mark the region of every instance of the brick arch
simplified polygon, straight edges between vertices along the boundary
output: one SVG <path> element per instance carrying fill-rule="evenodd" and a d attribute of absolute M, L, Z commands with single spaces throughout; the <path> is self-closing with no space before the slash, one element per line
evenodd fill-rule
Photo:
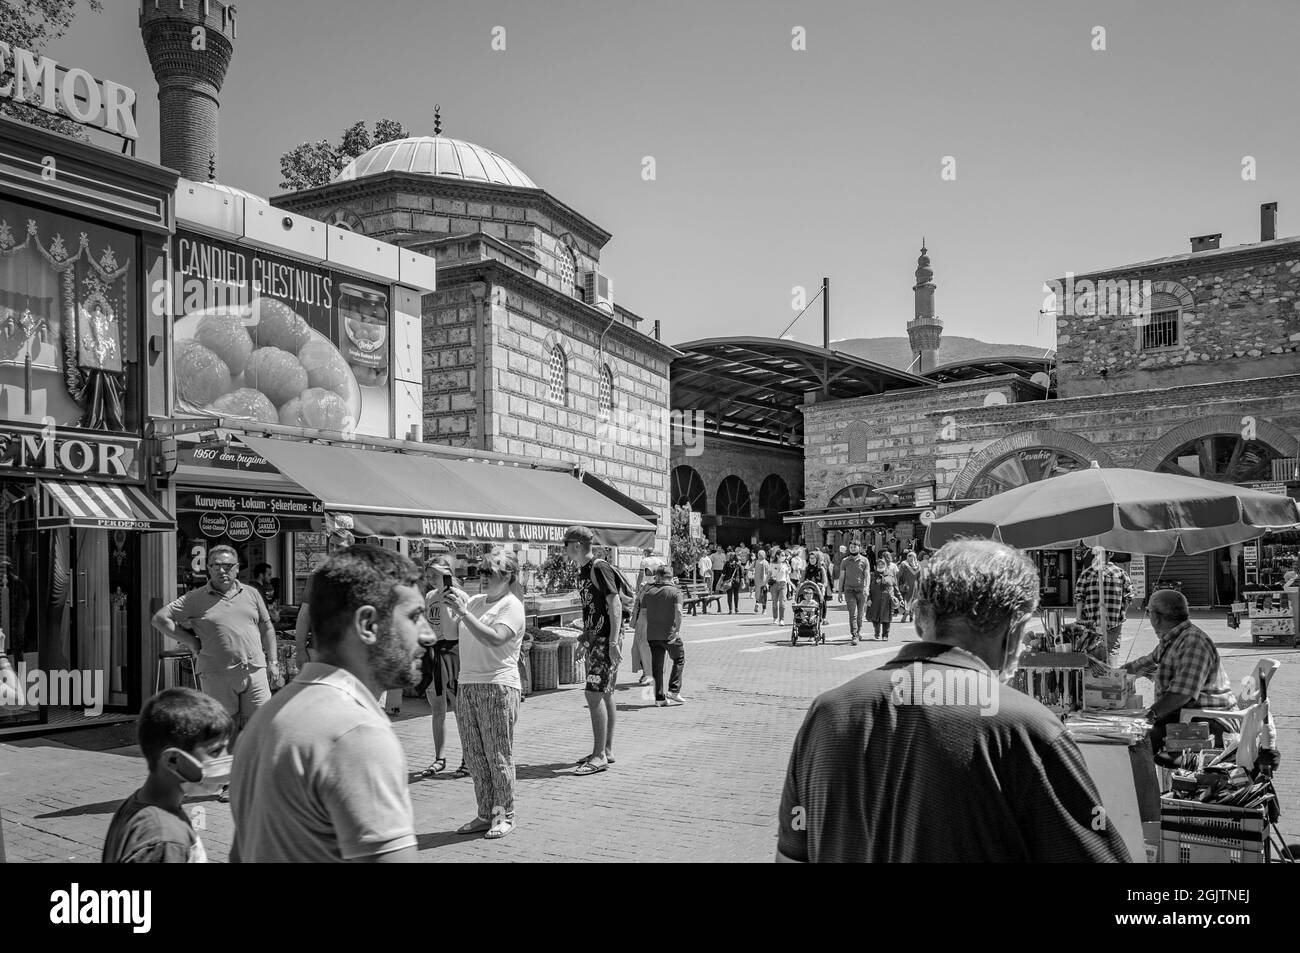
<path fill-rule="evenodd" d="M 1251 415 L 1239 414 L 1224 414 L 1204 417 L 1189 421 L 1168 432 L 1148 446 L 1135 465 L 1137 469 L 1154 471 L 1172 452 L 1188 442 L 1204 437 L 1222 434 L 1240 434 L 1243 428 L 1243 418 Z M 1257 416 L 1255 422 L 1256 438 L 1274 448 L 1283 457 L 1300 456 L 1300 442 L 1283 428 Z"/>
<path fill-rule="evenodd" d="M 1084 460 L 1095 461 L 1102 467 L 1114 466 L 1112 459 L 1105 449 L 1074 433 L 1043 429 L 1022 432 L 994 442 L 971 458 L 956 479 L 950 492 L 950 498 L 962 499 L 986 467 L 1002 457 L 1017 451 L 1042 447 L 1058 450 L 1074 455 Z"/>
<path fill-rule="evenodd" d="M 1192 311 L 1195 307 L 1195 301 L 1191 293 L 1180 282 L 1164 279 L 1151 281 L 1151 294 L 1169 294 L 1178 300 L 1180 307 L 1183 311 Z"/>

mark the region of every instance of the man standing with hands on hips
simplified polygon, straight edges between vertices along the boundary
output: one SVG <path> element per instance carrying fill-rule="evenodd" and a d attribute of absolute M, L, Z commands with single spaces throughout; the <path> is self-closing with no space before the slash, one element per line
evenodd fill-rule
<path fill-rule="evenodd" d="M 593 752 L 579 761 L 575 775 L 588 775 L 605 771 L 612 761 L 615 714 L 614 694 L 621 655 L 622 601 L 615 570 L 606 560 L 594 558 L 592 551 L 594 532 L 587 527 L 573 526 L 566 531 L 564 541 L 566 556 L 578 566 L 579 581 L 578 588 L 583 610 L 583 635 L 579 644 L 586 658 L 586 699 L 589 709 L 593 733 Z"/>
<path fill-rule="evenodd" d="M 239 558 L 233 547 L 224 544 L 213 547 L 208 554 L 208 585 L 181 596 L 154 614 L 152 624 L 162 634 L 190 648 L 196 654 L 196 672 L 202 691 L 220 702 L 235 722 L 229 745 L 233 748 L 239 733 L 258 708 L 271 699 L 271 684 L 279 685 L 281 680 L 276 650 L 276 636 L 266 604 L 258 588 L 238 582 Z M 229 800 L 225 790 L 220 800 Z"/>

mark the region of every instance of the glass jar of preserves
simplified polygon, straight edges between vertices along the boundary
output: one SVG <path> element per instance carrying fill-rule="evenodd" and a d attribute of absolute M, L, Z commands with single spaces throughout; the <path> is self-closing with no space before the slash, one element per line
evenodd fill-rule
<path fill-rule="evenodd" d="M 338 309 L 340 321 L 346 340 L 344 355 L 361 386 L 381 387 L 387 384 L 389 372 L 388 335 L 390 319 L 386 292 L 359 285 L 343 283 L 339 286 Z"/>

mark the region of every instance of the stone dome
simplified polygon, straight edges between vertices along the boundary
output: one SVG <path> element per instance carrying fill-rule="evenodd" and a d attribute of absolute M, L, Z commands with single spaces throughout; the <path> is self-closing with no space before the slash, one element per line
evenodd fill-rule
<path fill-rule="evenodd" d="M 334 181 L 342 182 L 390 171 L 398 171 L 523 188 L 534 189 L 539 187 L 513 163 L 496 153 L 479 145 L 439 135 L 407 138 L 386 143 L 373 147 L 346 165 Z"/>

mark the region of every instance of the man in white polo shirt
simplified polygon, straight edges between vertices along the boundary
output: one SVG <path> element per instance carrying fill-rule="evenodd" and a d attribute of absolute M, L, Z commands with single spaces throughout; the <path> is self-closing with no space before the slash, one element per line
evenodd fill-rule
<path fill-rule="evenodd" d="M 310 585 L 314 659 L 304 667 L 298 677 L 258 711 L 244 732 L 232 766 L 231 802 L 236 831 L 230 857 L 232 862 L 414 861 L 416 845 L 405 758 L 397 736 L 375 697 L 385 690 L 415 685 L 419 679 L 418 659 L 434 640 L 419 588 L 420 572 L 406 556 L 376 547 L 357 545 L 336 554 L 313 574 Z"/>

